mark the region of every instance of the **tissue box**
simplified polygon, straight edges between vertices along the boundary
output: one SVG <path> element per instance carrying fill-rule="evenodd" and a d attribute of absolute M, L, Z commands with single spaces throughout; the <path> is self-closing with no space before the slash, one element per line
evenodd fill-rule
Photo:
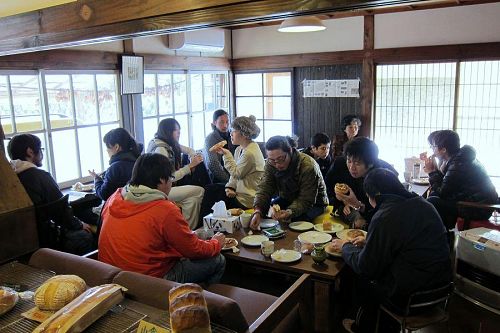
<path fill-rule="evenodd" d="M 212 230 L 215 232 L 223 232 L 232 233 L 237 230 L 241 229 L 241 222 L 239 216 L 218 217 L 214 217 L 212 213 L 203 218 L 203 224 L 205 230 Z"/>

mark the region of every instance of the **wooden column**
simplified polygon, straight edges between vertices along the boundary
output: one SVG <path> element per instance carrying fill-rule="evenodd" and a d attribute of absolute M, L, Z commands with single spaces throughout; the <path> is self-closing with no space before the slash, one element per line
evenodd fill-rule
<path fill-rule="evenodd" d="M 372 137 L 373 132 L 372 117 L 374 94 L 374 90 L 375 70 L 373 58 L 374 42 L 374 15 L 368 15 L 364 17 L 364 47 L 363 54 L 364 52 L 362 67 L 361 92 L 361 114 L 363 125 L 360 130 L 360 134 L 364 136 L 368 136 Z"/>

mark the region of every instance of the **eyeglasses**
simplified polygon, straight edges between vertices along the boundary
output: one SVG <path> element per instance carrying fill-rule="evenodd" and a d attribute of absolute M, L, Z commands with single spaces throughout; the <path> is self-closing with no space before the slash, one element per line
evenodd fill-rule
<path fill-rule="evenodd" d="M 430 149 L 438 148 L 438 146 L 436 145 L 431 145 L 433 144 L 429 145 Z"/>
<path fill-rule="evenodd" d="M 289 154 L 285 154 L 275 159 L 272 159 L 268 158 L 269 163 L 273 165 L 283 164 L 285 162 L 288 155 Z"/>
<path fill-rule="evenodd" d="M 175 178 L 175 176 L 170 176 L 169 179 L 171 182 L 174 182 Z"/>

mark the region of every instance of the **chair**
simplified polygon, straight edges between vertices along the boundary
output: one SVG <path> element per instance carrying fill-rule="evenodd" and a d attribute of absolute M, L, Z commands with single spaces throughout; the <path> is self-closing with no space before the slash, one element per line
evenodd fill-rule
<path fill-rule="evenodd" d="M 35 211 L 39 241 L 39 247 L 46 247 L 60 250 L 63 248 L 64 240 L 65 222 L 68 217 L 68 211 L 69 207 L 68 202 L 69 195 L 65 195 L 59 199 L 50 203 L 40 205 L 35 207 Z"/>
<path fill-rule="evenodd" d="M 404 310 L 402 315 L 396 313 L 383 304 L 379 308 L 377 317 L 376 332 L 379 332 L 379 323 L 381 314 L 381 310 L 385 312 L 398 322 L 401 326 L 401 332 L 412 332 L 431 325 L 443 322 L 447 322 L 449 317 L 447 310 L 448 301 L 453 292 L 453 282 L 450 283 L 442 287 L 430 290 L 416 292 L 410 295 L 408 302 Z"/>
<path fill-rule="evenodd" d="M 457 203 L 458 211 L 458 216 L 456 224 L 458 231 L 461 231 L 476 228 L 483 227 L 491 229 L 500 230 L 500 219 L 498 219 L 498 215 L 500 212 L 500 198 L 497 204 L 486 204 L 471 202 L 460 201 Z M 492 212 L 494 214 L 494 218 L 479 220 L 473 216 L 477 214 L 477 210 L 483 210 Z"/>

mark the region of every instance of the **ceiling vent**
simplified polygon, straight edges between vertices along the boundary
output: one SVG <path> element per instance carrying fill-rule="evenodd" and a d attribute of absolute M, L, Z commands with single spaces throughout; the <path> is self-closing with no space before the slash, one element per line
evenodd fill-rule
<path fill-rule="evenodd" d="M 169 49 L 185 51 L 199 52 L 203 52 L 207 53 L 212 52 L 222 52 L 224 48 L 225 35 L 223 29 L 207 29 L 203 30 L 200 30 L 185 32 L 170 34 L 167 36 L 168 46 Z"/>

